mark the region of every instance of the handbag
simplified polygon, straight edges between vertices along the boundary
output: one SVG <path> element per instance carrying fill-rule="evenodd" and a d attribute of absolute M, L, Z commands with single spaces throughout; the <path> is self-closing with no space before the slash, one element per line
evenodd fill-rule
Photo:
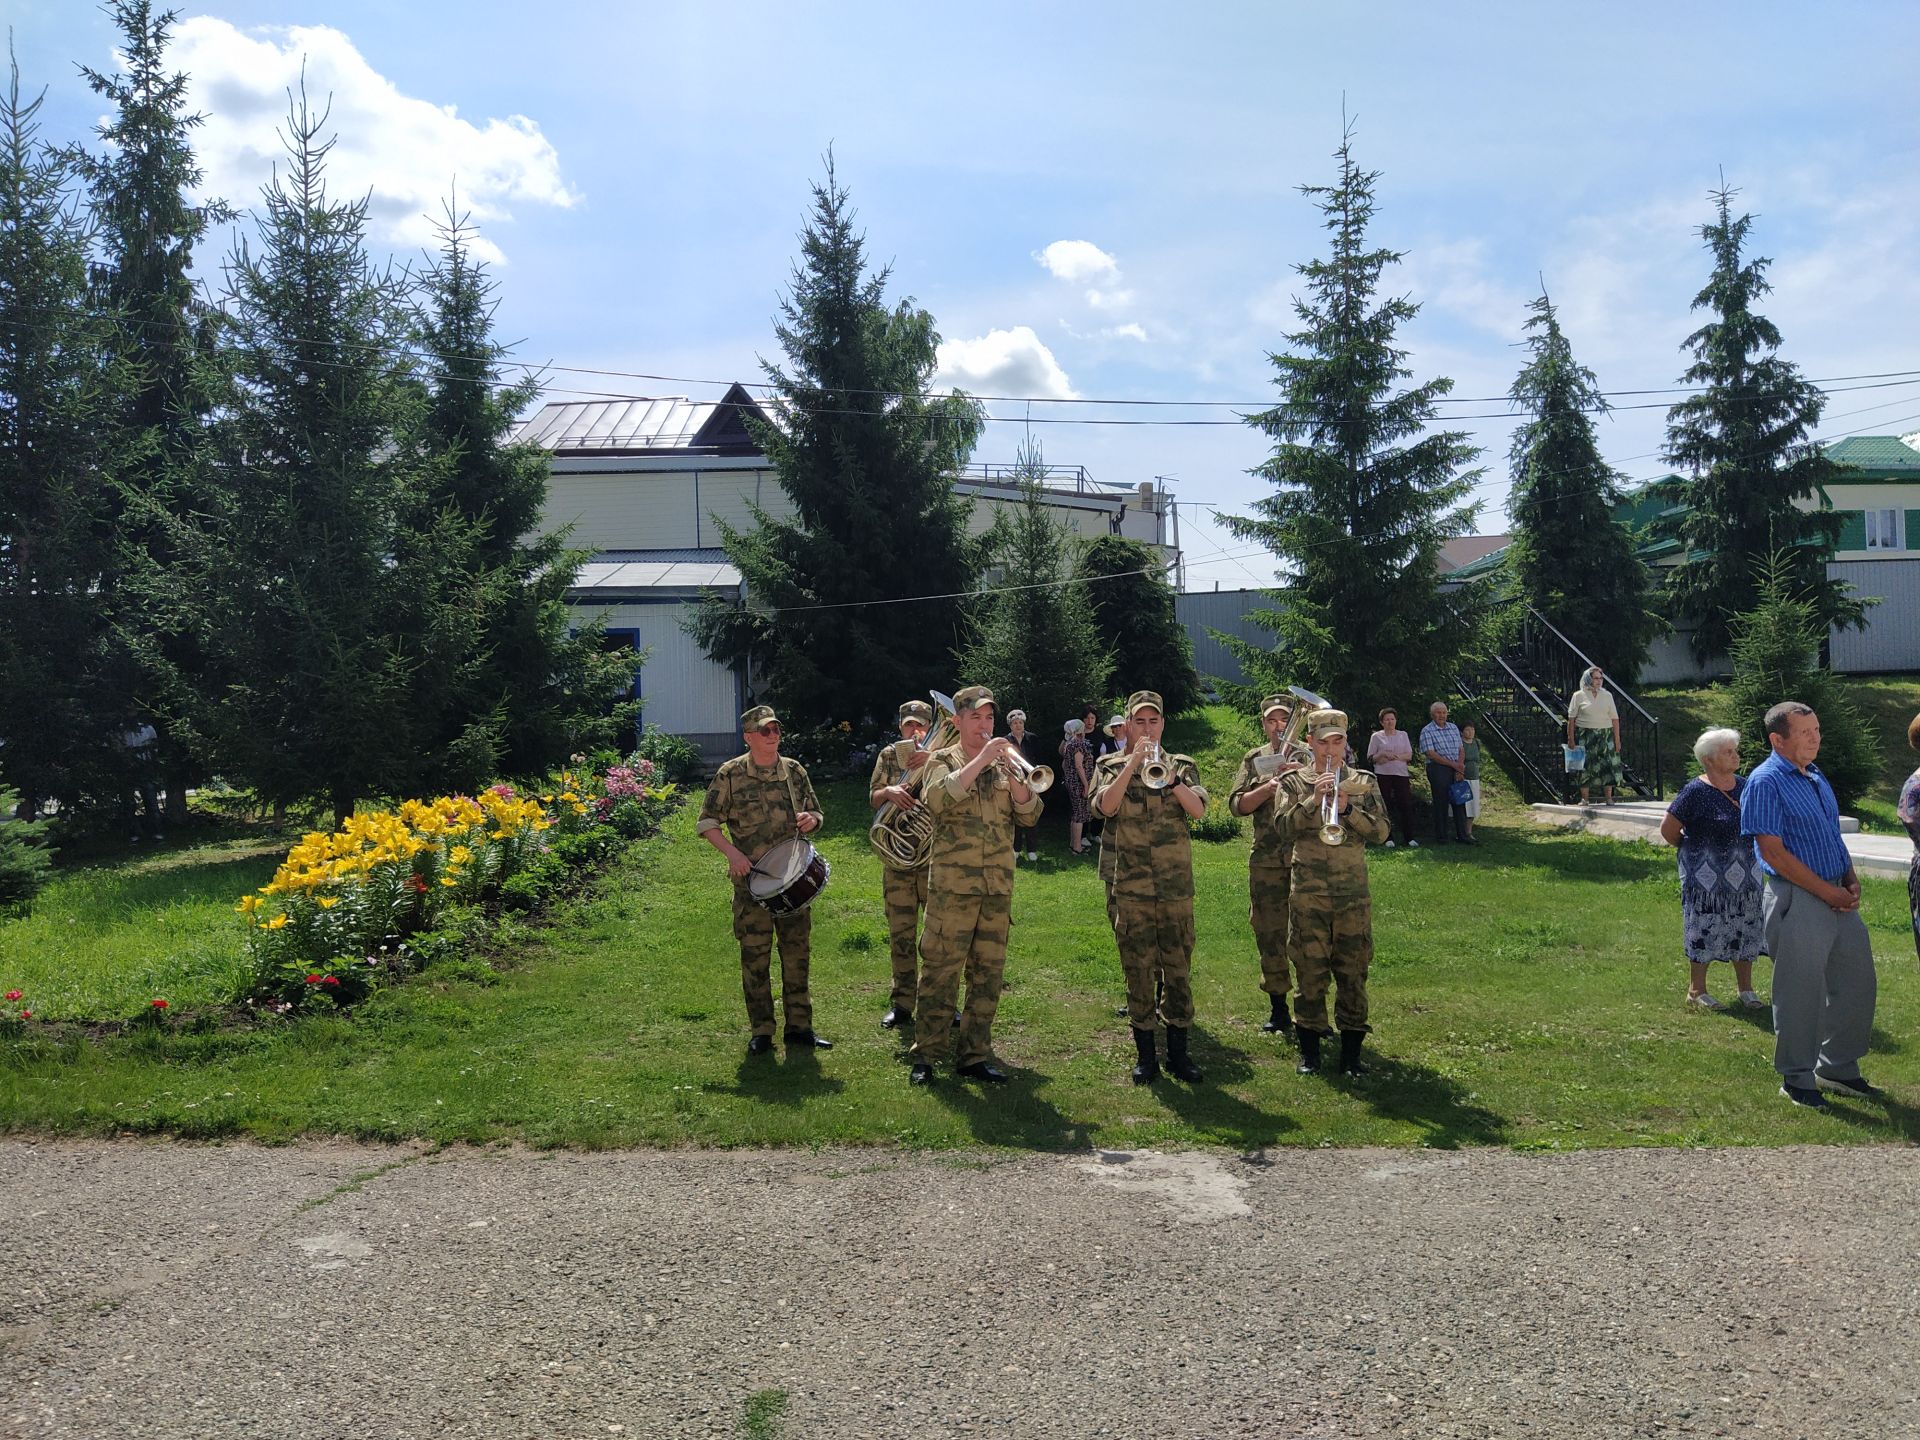
<path fill-rule="evenodd" d="M 1586 747 L 1582 745 L 1563 746 L 1564 768 L 1568 773 L 1576 773 L 1584 770 L 1586 763 Z"/>
<path fill-rule="evenodd" d="M 1463 779 L 1458 779 L 1450 784 L 1447 792 L 1448 800 L 1451 805 L 1465 805 L 1471 802 L 1473 793 L 1471 783 Z"/>

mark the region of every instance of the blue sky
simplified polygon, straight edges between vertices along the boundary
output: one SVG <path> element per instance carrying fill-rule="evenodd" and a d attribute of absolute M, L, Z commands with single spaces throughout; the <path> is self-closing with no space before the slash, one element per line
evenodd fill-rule
<path fill-rule="evenodd" d="M 1296 262 L 1322 253 L 1319 216 L 1296 187 L 1330 180 L 1343 103 L 1355 117 L 1357 157 L 1380 174 L 1375 241 L 1409 253 L 1386 282 L 1425 307 L 1404 334 L 1416 378 L 1451 375 L 1462 399 L 1504 394 L 1518 363 L 1523 307 L 1545 277 L 1579 356 L 1611 391 L 1671 386 L 1706 265 L 1696 233 L 1721 170 L 1740 191 L 1778 288 L 1766 308 L 1809 377 L 1920 369 L 1915 67 L 1920 13 L 1911 3 L 1549 6 L 1076 5 L 476 4 L 310 2 L 183 7 L 178 57 L 196 76 L 211 190 L 253 204 L 272 160 L 288 82 L 305 59 L 310 91 L 333 94 L 340 189 L 374 191 L 378 243 L 410 256 L 422 242 L 419 215 L 457 180 L 500 258 L 501 326 L 523 359 L 702 380 L 756 379 L 821 154 L 832 143 L 875 256 L 940 323 L 948 376 L 981 393 L 1263 403 L 1273 394 L 1266 352 L 1285 345 Z M 1261 493 L 1262 437 L 1240 425 L 1115 427 L 1036 424 L 1047 457 L 1115 483 L 1174 476 L 1192 588 L 1269 583 L 1272 560 L 1223 534 L 1210 507 L 1235 511 Z M 12 0 L 14 44 L 26 89 L 48 88 L 48 138 L 78 138 L 99 116 L 73 64 L 111 65 L 111 25 L 74 0 Z M 1920 383 L 1833 394 L 1826 433 L 1920 430 Z M 1622 410 L 1601 425 L 1607 456 L 1633 479 L 1657 473 L 1661 410 Z M 999 404 L 977 459 L 1012 460 L 1022 417 L 1140 418 L 1138 410 Z M 1486 449 L 1481 530 L 1503 530 L 1509 419 L 1460 420 Z M 710 386 L 554 374 L 553 387 L 713 396 Z M 1232 419 L 1218 407 L 1150 412 L 1159 419 Z M 1449 410 L 1478 417 L 1503 405 L 1463 403 Z"/>

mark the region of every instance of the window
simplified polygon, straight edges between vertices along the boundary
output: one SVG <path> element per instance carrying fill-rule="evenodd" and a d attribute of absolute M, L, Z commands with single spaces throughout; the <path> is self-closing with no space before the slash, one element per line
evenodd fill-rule
<path fill-rule="evenodd" d="M 1904 517 L 1899 509 L 1870 509 L 1865 512 L 1866 548 L 1870 550 L 1905 550 L 1902 521 Z"/>

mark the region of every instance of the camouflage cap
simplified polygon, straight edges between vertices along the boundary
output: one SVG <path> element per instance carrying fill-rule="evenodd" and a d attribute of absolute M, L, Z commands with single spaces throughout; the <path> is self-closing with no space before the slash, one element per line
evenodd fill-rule
<path fill-rule="evenodd" d="M 1308 718 L 1308 731 L 1313 738 L 1317 739 L 1336 734 L 1344 736 L 1348 733 L 1348 719 L 1345 712 L 1335 709 L 1320 709 L 1314 711 Z"/>
<path fill-rule="evenodd" d="M 1290 696 L 1283 694 L 1275 694 L 1264 697 L 1260 703 L 1260 716 L 1263 720 L 1276 709 L 1283 711 L 1291 715 L 1294 702 Z"/>
<path fill-rule="evenodd" d="M 1143 708 L 1150 708 L 1164 716 L 1164 705 L 1160 693 L 1148 690 L 1141 690 L 1132 693 L 1127 701 L 1126 714 L 1130 719 Z"/>
<path fill-rule="evenodd" d="M 740 719 L 742 731 L 757 730 L 770 723 L 780 723 L 773 707 L 763 704 L 751 707 L 742 713 Z"/>
<path fill-rule="evenodd" d="M 987 686 L 976 685 L 963 688 L 953 697 L 956 714 L 964 712 L 984 706 L 998 706 L 993 693 Z"/>
<path fill-rule="evenodd" d="M 914 700 L 903 703 L 899 708 L 898 717 L 899 723 L 903 724 L 911 719 L 926 725 L 931 725 L 932 715 L 930 704 L 923 701 Z"/>

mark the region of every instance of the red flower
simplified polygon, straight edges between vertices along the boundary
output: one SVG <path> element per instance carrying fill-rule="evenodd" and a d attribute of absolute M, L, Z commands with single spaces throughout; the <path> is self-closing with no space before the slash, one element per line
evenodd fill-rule
<path fill-rule="evenodd" d="M 163 998 L 156 998 L 151 1001 L 151 1008 L 164 1010 L 169 1008 L 169 1002 Z"/>
<path fill-rule="evenodd" d="M 429 888 L 424 878 L 417 875 L 409 875 L 407 882 L 408 888 L 419 894 L 425 895 Z"/>
<path fill-rule="evenodd" d="M 305 983 L 310 984 L 317 984 L 321 982 L 321 976 L 316 973 L 311 973 L 305 976 Z"/>
<path fill-rule="evenodd" d="M 23 992 L 17 989 L 6 991 L 4 998 L 10 1002 L 20 1000 L 23 996 Z"/>
<path fill-rule="evenodd" d="M 23 1021 L 31 1018 L 33 1012 L 29 1009 L 25 1009 L 20 1012 L 19 1017 Z"/>
<path fill-rule="evenodd" d="M 337 977 L 332 975 L 326 975 L 319 983 L 329 986 L 338 987 L 341 983 Z"/>

